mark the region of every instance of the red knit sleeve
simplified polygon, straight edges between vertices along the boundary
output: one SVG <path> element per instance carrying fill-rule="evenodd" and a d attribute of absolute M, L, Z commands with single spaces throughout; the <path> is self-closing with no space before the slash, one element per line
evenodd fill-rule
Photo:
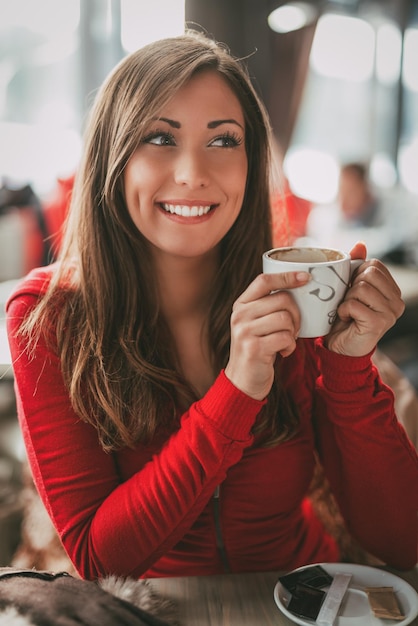
<path fill-rule="evenodd" d="M 18 414 L 35 483 L 70 557 L 82 577 L 93 578 L 112 573 L 123 575 L 139 576 L 167 551 L 177 543 L 197 518 L 230 467 L 239 461 L 245 448 L 252 443 L 251 429 L 263 403 L 253 400 L 234 387 L 222 372 L 206 395 L 182 416 L 180 430 L 171 436 L 164 447 L 126 481 L 121 480 L 116 455 L 104 453 L 99 445 L 95 429 L 80 420 L 73 411 L 63 382 L 58 358 L 40 340 L 33 358 L 29 357 L 21 340 L 16 338 L 16 331 L 29 307 L 34 305 L 36 299 L 30 295 L 19 295 L 8 304 L 8 331 L 15 375 Z"/>
<path fill-rule="evenodd" d="M 389 565 L 402 569 L 412 568 L 417 561 L 418 459 L 416 452 L 394 412 L 393 392 L 382 382 L 369 355 L 359 358 L 346 357 L 330 352 L 317 339 L 316 352 L 320 369 L 320 375 L 317 380 L 315 422 L 321 459 L 349 529 L 363 547 Z"/>

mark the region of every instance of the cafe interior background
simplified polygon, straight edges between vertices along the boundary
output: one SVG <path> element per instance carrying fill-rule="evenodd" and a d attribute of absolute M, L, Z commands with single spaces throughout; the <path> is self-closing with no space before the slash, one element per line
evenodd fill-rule
<path fill-rule="evenodd" d="M 393 266 L 405 296 L 407 310 L 394 329 L 389 332 L 381 348 L 392 359 L 415 391 L 418 386 L 418 0 L 316 0 L 309 2 L 281 2 L 277 0 L 66 0 L 0 0 L 0 354 L 0 566 L 9 565 L 20 541 L 25 457 L 17 423 L 4 320 L 4 303 L 14 283 L 33 267 L 46 262 L 52 257 L 80 153 L 84 121 L 95 92 L 109 71 L 124 55 L 153 40 L 183 32 L 185 23 L 202 29 L 227 44 L 235 55 L 245 59 L 256 87 L 267 106 L 294 209 L 335 200 L 340 162 L 363 161 L 370 163 L 370 177 L 379 194 L 413 207 L 415 228 Z"/>

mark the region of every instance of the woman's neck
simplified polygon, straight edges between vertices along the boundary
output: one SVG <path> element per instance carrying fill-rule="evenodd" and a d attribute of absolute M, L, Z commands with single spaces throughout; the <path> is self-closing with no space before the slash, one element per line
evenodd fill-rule
<path fill-rule="evenodd" d="M 158 284 L 159 298 L 162 313 L 168 322 L 180 318 L 185 318 L 206 312 L 209 298 L 210 287 L 218 269 L 218 254 L 216 250 L 202 257 L 194 258 L 166 256 L 159 254 L 154 256 Z"/>
<path fill-rule="evenodd" d="M 154 256 L 158 286 L 161 311 L 172 334 L 176 349 L 180 368 L 185 378 L 193 387 L 198 395 L 202 396 L 212 384 L 215 377 L 211 361 L 207 335 L 205 331 L 209 302 L 210 286 L 215 278 L 218 267 L 218 255 L 215 250 L 204 257 L 195 258 L 163 257 L 161 254 Z"/>

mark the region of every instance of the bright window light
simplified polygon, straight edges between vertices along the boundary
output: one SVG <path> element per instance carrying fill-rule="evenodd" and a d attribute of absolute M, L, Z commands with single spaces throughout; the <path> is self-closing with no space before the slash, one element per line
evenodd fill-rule
<path fill-rule="evenodd" d="M 377 78 L 382 84 L 389 85 L 396 84 L 400 75 L 401 61 L 402 39 L 400 30 L 395 24 L 387 23 L 380 26 L 377 31 L 376 42 L 376 74 Z"/>
<path fill-rule="evenodd" d="M 327 153 L 312 149 L 299 146 L 289 150 L 286 155 L 283 166 L 285 174 L 294 193 L 315 203 L 326 203 L 331 202 L 335 198 L 338 186 L 339 170 L 339 166 L 337 161 L 334 157 Z"/>
<path fill-rule="evenodd" d="M 9 38 L 10 45 L 5 47 L 6 56 L 13 59 L 11 63 L 20 62 L 27 56 L 32 66 L 40 66 L 53 64 L 65 59 L 75 51 L 78 45 L 77 36 L 77 30 L 80 20 L 80 0 L 62 0 L 58 2 L 54 0 L 39 0 L 35 2 L 28 0 L 15 0 L 11 3 L 7 0 L 0 0 L 0 39 L 1 41 L 3 30 Z M 4 62 L 0 66 L 0 75 L 2 72 Z"/>
<path fill-rule="evenodd" d="M 373 157 L 370 163 L 370 178 L 373 183 L 382 188 L 391 188 L 397 183 L 397 176 L 395 166 L 391 157 L 387 154 L 382 152 L 377 152 Z"/>
<path fill-rule="evenodd" d="M 121 36 L 123 48 L 129 53 L 147 44 L 162 38 L 180 35 L 184 32 L 185 24 L 185 0 L 141 0 L 121 0 Z"/>
<path fill-rule="evenodd" d="M 410 28 L 405 31 L 404 46 L 404 55 L 403 76 L 404 86 L 413 91 L 418 92 L 418 74 L 417 70 L 418 48 L 418 28 Z"/>
<path fill-rule="evenodd" d="M 334 14 L 326 14 L 319 19 L 315 34 L 310 57 L 311 68 L 319 74 L 329 77 L 350 81 L 360 82 L 369 80 L 373 74 L 375 42 L 375 34 L 372 26 L 362 19 Z"/>
<path fill-rule="evenodd" d="M 312 22 L 316 18 L 317 14 L 316 10 L 310 4 L 303 2 L 290 2 L 274 10 L 268 17 L 268 26 L 274 31 L 280 33 L 285 33 L 300 29 Z"/>
<path fill-rule="evenodd" d="M 0 151 L 0 170 L 3 176 L 14 181 L 35 183 L 37 191 L 42 193 L 52 188 L 57 176 L 64 177 L 74 172 L 79 160 L 81 152 L 81 139 L 78 133 L 73 130 L 60 128 L 50 124 L 42 125 L 33 125 L 8 122 L 0 122 L 0 145 L 9 147 L 8 149 Z"/>
<path fill-rule="evenodd" d="M 418 194 L 418 179 L 417 174 L 418 152 L 418 135 L 411 142 L 411 143 L 400 148 L 399 153 L 399 158 L 398 162 L 400 177 L 401 181 L 407 190 Z"/>
<path fill-rule="evenodd" d="M 78 26 L 80 19 L 80 0 L 68 0 L 57 2 L 57 0 L 38 0 L 35 2 L 32 0 L 0 0 L 0 31 L 16 27 L 36 33 L 50 39 L 62 33 L 74 31 Z"/>

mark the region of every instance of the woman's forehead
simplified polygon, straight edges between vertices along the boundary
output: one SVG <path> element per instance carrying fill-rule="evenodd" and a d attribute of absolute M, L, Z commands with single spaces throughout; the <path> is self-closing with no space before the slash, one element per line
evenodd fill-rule
<path fill-rule="evenodd" d="M 175 92 L 159 110 L 159 114 L 175 119 L 183 112 L 187 112 L 189 116 L 198 117 L 205 114 L 214 119 L 234 120 L 244 127 L 244 111 L 239 99 L 226 79 L 219 73 L 213 70 L 208 70 L 193 75 Z"/>

